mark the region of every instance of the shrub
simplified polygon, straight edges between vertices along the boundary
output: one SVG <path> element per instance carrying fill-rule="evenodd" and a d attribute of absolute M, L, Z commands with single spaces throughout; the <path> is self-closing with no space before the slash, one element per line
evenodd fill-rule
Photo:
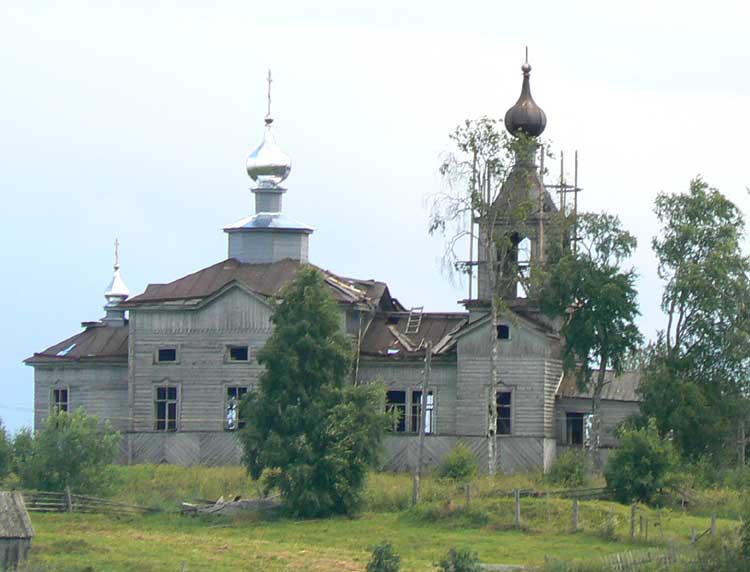
<path fill-rule="evenodd" d="M 477 554 L 467 549 L 458 549 L 452 548 L 446 555 L 437 565 L 438 572 L 480 572 L 482 568 Z"/>
<path fill-rule="evenodd" d="M 42 429 L 34 436 L 30 459 L 19 466 L 21 481 L 24 487 L 43 490 L 60 491 L 69 486 L 73 491 L 88 492 L 105 489 L 110 482 L 111 474 L 110 464 L 118 457 L 120 436 L 107 422 L 100 426 L 98 417 L 86 415 L 82 408 L 71 414 L 62 411 L 51 414 L 45 421 Z"/>
<path fill-rule="evenodd" d="M 12 447 L 5 428 L 0 419 L 0 479 L 4 479 L 9 474 L 12 463 Z"/>
<path fill-rule="evenodd" d="M 12 443 L 12 469 L 15 474 L 20 475 L 24 467 L 30 460 L 33 452 L 34 438 L 32 430 L 27 427 L 23 427 L 15 434 Z"/>
<path fill-rule="evenodd" d="M 400 556 L 394 550 L 390 542 L 384 542 L 373 547 L 371 558 L 366 567 L 366 572 L 399 572 L 400 568 Z"/>
<path fill-rule="evenodd" d="M 669 484 L 671 473 L 676 465 L 676 455 L 672 443 L 661 438 L 658 433 L 655 422 L 651 419 L 647 427 L 639 429 L 625 429 L 618 435 L 620 446 L 609 458 L 605 471 L 607 486 L 613 493 L 616 499 L 624 503 L 635 501 L 651 503 L 662 489 Z"/>
<path fill-rule="evenodd" d="M 438 475 L 443 478 L 461 482 L 470 480 L 478 474 L 478 464 L 474 455 L 468 447 L 462 444 L 458 444 L 445 456 L 438 470 Z"/>
<path fill-rule="evenodd" d="M 548 482 L 554 485 L 570 488 L 581 487 L 586 485 L 588 481 L 587 473 L 588 469 L 588 458 L 585 450 L 581 449 L 570 449 L 557 457 L 551 466 L 546 478 Z"/>

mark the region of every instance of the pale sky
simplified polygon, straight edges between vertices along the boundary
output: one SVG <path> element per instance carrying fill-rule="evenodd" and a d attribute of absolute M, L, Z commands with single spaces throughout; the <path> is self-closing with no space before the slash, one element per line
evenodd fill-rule
<path fill-rule="evenodd" d="M 262 138 L 267 68 L 274 71 L 273 111 L 277 141 L 294 161 L 283 210 L 317 229 L 310 242 L 311 262 L 342 275 L 383 280 L 406 306 L 425 305 L 428 311 L 454 311 L 468 288 L 452 284 L 441 270 L 442 241 L 427 236 L 426 196 L 441 188 L 437 170 L 452 128 L 464 119 L 486 115 L 500 118 L 519 96 L 524 46 L 529 45 L 533 96 L 549 117 L 545 137 L 568 156 L 579 150 L 581 209 L 616 213 L 640 241 L 632 263 L 640 273 L 641 328 L 648 338 L 664 325 L 658 308 L 661 289 L 649 243 L 657 228 L 651 207 L 658 191 L 681 192 L 698 173 L 749 212 L 750 47 L 746 37 L 750 11 L 743 2 L 498 2 L 182 2 L 34 2 L 0 2 L 0 188 L 2 196 L 0 311 L 3 321 L 0 349 L 0 417 L 12 431 L 32 421 L 33 370 L 20 364 L 24 358 L 80 331 L 80 321 L 102 318 L 103 292 L 111 276 L 113 240 L 120 237 L 124 279 L 135 295 L 150 282 L 167 282 L 226 258 L 224 226 L 253 211 L 244 161 Z"/>

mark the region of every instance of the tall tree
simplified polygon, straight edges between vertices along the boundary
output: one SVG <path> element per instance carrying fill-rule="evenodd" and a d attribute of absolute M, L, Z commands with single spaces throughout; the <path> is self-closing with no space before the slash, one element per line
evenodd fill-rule
<path fill-rule="evenodd" d="M 446 239 L 444 265 L 451 273 L 470 274 L 472 266 L 458 252 L 473 235 L 474 224 L 478 227 L 477 237 L 479 249 L 483 254 L 488 283 L 491 332 L 496 332 L 502 312 L 508 308 L 505 300 L 508 295 L 515 296 L 514 288 L 521 277 L 517 261 L 517 236 L 522 235 L 530 214 L 535 206 L 529 195 L 533 176 L 537 175 L 533 160 L 538 144 L 535 139 L 520 132 L 513 138 L 499 128 L 501 121 L 485 117 L 467 121 L 455 128 L 449 137 L 455 148 L 444 156 L 439 172 L 447 183 L 447 189 L 433 196 L 429 234 L 442 234 Z M 497 464 L 497 444 L 496 440 L 497 414 L 495 396 L 501 385 L 499 357 L 500 353 L 499 339 L 494 334 L 490 361 L 491 379 L 487 394 L 488 422 L 487 429 L 488 473 L 494 476 Z M 513 172 L 515 183 L 511 192 L 501 192 Z"/>
<path fill-rule="evenodd" d="M 597 471 L 602 469 L 599 453 L 602 426 L 601 397 L 605 386 L 613 381 L 605 378 L 608 367 L 621 374 L 627 356 L 637 350 L 643 339 L 634 322 L 639 313 L 635 285 L 636 274 L 633 269 L 622 269 L 622 264 L 632 253 L 636 246 L 636 238 L 621 227 L 618 217 L 606 214 L 584 213 L 577 218 L 578 238 L 575 250 L 565 253 L 554 265 L 547 267 L 548 281 L 542 295 L 542 308 L 552 316 L 566 315 L 561 332 L 564 339 L 563 352 L 563 365 L 567 372 L 576 374 L 577 382 L 581 390 L 592 389 L 592 454 Z"/>
<path fill-rule="evenodd" d="M 348 382 L 351 359 L 350 343 L 341 329 L 337 306 L 324 284 L 322 274 L 313 268 L 304 267 L 283 291 L 273 314 L 273 333 L 257 356 L 264 370 L 260 377 L 260 391 L 248 394 L 240 407 L 247 425 L 240 433 L 248 469 L 255 479 L 267 470 L 268 485 L 279 489 L 286 506 L 292 514 L 303 516 L 319 516 L 354 513 L 359 506 L 368 468 L 376 461 L 387 419 L 383 412 L 383 389 L 376 386 L 353 386 Z"/>
<path fill-rule="evenodd" d="M 720 456 L 734 435 L 741 411 L 746 406 L 750 376 L 750 315 L 747 307 L 750 291 L 748 281 L 749 259 L 742 253 L 741 242 L 744 236 L 744 219 L 736 204 L 698 177 L 691 181 L 688 192 L 677 194 L 659 194 L 654 210 L 661 225 L 660 235 L 653 239 L 652 245 L 659 262 L 659 276 L 665 283 L 661 306 L 668 320 L 652 352 L 641 389 L 644 414 L 655 417 L 662 434 L 672 433 L 683 454 L 693 458 L 705 454 Z"/>

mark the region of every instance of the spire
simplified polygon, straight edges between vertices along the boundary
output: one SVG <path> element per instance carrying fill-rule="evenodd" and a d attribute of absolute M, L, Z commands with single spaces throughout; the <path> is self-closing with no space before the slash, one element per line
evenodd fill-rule
<path fill-rule="evenodd" d="M 529 78 L 530 76 L 531 67 L 528 62 L 528 47 L 526 47 L 526 62 L 522 65 L 523 79 L 521 94 L 517 102 L 506 112 L 505 119 L 505 125 L 509 132 L 514 135 L 521 131 L 532 137 L 537 137 L 543 132 L 546 126 L 546 116 L 543 110 L 536 104 L 531 95 Z"/>
<path fill-rule="evenodd" d="M 114 256 L 115 260 L 114 265 L 114 274 L 104 294 L 107 303 L 104 307 L 106 314 L 104 321 L 112 326 L 124 325 L 124 310 L 118 309 L 118 304 L 129 297 L 130 292 L 121 275 L 120 271 L 119 248 L 120 244 L 117 238 L 114 244 L 115 249 Z"/>
<path fill-rule="evenodd" d="M 267 113 L 264 120 L 266 127 L 263 141 L 249 156 L 246 163 L 247 174 L 256 182 L 259 188 L 278 189 L 280 184 L 288 177 L 291 169 L 291 160 L 280 148 L 276 142 L 272 130 L 273 119 L 271 115 L 271 91 L 272 79 L 270 69 L 267 78 L 268 87 L 267 96 Z"/>

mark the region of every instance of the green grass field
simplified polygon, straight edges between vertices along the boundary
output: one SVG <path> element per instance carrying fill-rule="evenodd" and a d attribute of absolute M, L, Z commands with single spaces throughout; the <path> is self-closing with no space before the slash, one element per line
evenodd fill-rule
<path fill-rule="evenodd" d="M 547 556 L 556 561 L 591 561 L 610 554 L 642 547 L 668 544 L 687 545 L 693 528 L 700 532 L 709 526 L 708 518 L 678 511 L 641 509 L 650 524 L 648 540 L 629 541 L 629 507 L 603 501 L 582 502 L 580 508 L 580 532 L 572 533 L 571 500 L 523 499 L 522 508 L 523 530 L 514 530 L 513 500 L 492 495 L 493 491 L 518 487 L 539 488 L 539 476 L 528 475 L 478 481 L 470 510 L 464 509 L 462 492 L 456 487 L 428 478 L 425 484 L 425 502 L 417 510 L 409 507 L 411 489 L 408 475 L 373 474 L 368 482 L 366 509 L 360 517 L 302 521 L 249 514 L 233 517 L 195 518 L 176 515 L 178 501 L 241 494 L 252 497 L 256 488 L 238 468 L 208 469 L 161 466 L 118 468 L 119 480 L 114 497 L 131 502 L 158 506 L 173 511 L 144 517 L 118 518 L 100 515 L 60 514 L 32 514 L 37 533 L 31 559 L 32 569 L 68 571 L 179 571 L 184 561 L 188 570 L 206 572 L 254 570 L 271 572 L 285 570 L 364 570 L 372 544 L 388 539 L 401 555 L 404 572 L 434 571 L 434 564 L 450 547 L 468 547 L 477 552 L 484 563 L 542 564 Z M 738 524 L 733 520 L 719 520 L 719 529 L 729 530 Z"/>

